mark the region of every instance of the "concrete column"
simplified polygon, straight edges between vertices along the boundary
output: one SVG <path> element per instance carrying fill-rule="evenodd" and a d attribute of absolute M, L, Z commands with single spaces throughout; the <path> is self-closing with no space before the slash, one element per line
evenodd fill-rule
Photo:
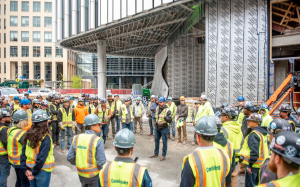
<path fill-rule="evenodd" d="M 145 75 L 144 80 L 144 85 L 147 84 L 147 77 Z"/>
<path fill-rule="evenodd" d="M 97 73 L 98 85 L 98 97 L 101 97 L 106 98 L 106 41 L 104 40 L 99 40 L 97 43 L 97 65 L 98 69 Z"/>
<path fill-rule="evenodd" d="M 62 40 L 62 16 L 63 18 L 62 11 L 62 0 L 58 0 L 57 3 L 57 13 L 58 11 L 57 16 L 58 16 L 57 29 L 57 38 L 58 42 L 60 40 Z"/>
<path fill-rule="evenodd" d="M 122 89 L 122 79 L 120 75 L 119 78 L 119 89 Z"/>
<path fill-rule="evenodd" d="M 52 7 L 53 11 L 53 16 L 52 20 L 53 18 L 52 33 L 52 42 L 55 43 L 57 42 L 57 0 L 53 0 L 53 9 Z"/>
<path fill-rule="evenodd" d="M 64 18 L 64 38 L 68 38 L 69 37 L 70 23 L 70 14 L 69 16 L 70 5 L 69 0 L 65 0 L 64 5 L 64 15 L 65 13 Z"/>
<path fill-rule="evenodd" d="M 80 29 L 81 27 L 80 32 L 84 32 L 86 31 L 85 22 L 86 18 L 85 17 L 85 9 L 86 3 L 85 5 L 85 0 L 81 0 L 81 5 L 80 20 L 81 21 L 80 25 L 81 23 L 80 27 Z"/>
<path fill-rule="evenodd" d="M 77 20 L 77 0 L 72 0 L 72 35 L 77 35 L 77 23 L 78 25 Z"/>

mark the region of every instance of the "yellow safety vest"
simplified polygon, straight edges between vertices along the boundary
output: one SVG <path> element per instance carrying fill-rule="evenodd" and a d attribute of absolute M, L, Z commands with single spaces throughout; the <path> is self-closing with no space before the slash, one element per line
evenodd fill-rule
<path fill-rule="evenodd" d="M 259 151 L 259 157 L 256 162 L 251 166 L 254 168 L 260 168 L 264 160 L 269 154 L 268 152 L 267 137 L 262 135 L 261 132 L 254 130 L 252 130 L 246 137 L 243 145 L 241 151 L 241 156 L 245 157 L 244 158 L 243 163 L 247 165 L 249 165 L 249 161 L 248 163 L 250 156 L 250 149 L 248 145 L 248 139 L 249 135 L 253 134 L 253 133 L 257 134 L 260 140 Z"/>
<path fill-rule="evenodd" d="M 2 142 L 0 140 L 0 155 L 7 155 L 8 153 L 6 149 L 4 147 Z M 9 128 L 5 126 L 1 126 L 3 127 L 0 127 L 0 132 L 3 128 L 7 128 L 7 129 Z"/>
<path fill-rule="evenodd" d="M 294 175 L 283 177 L 285 178 L 278 179 L 266 184 L 261 184 L 256 187 L 293 187 L 300 186 L 300 182 L 299 177 L 300 179 L 300 173 Z"/>
<path fill-rule="evenodd" d="M 103 110 L 101 106 L 102 105 L 98 106 L 98 113 L 97 114 L 101 123 L 107 123 L 108 121 L 108 120 L 104 119 L 108 117 L 109 107 L 106 107 L 105 112 L 103 117 Z"/>
<path fill-rule="evenodd" d="M 95 108 L 94 104 L 92 104 L 90 105 L 91 113 L 89 114 L 94 114 L 96 108 Z"/>
<path fill-rule="evenodd" d="M 53 121 L 57 121 L 57 115 L 55 114 L 53 114 Z M 53 105 L 55 111 L 56 109 L 57 111 L 56 105 L 55 105 L 51 103 L 50 102 L 49 109 L 50 111 L 50 106 Z"/>
<path fill-rule="evenodd" d="M 238 119 L 239 120 L 237 120 L 240 126 L 242 126 L 242 124 L 245 114 L 244 116 L 243 110 L 242 108 L 239 112 Z"/>
<path fill-rule="evenodd" d="M 20 143 L 19 142 L 20 138 L 23 136 L 26 131 L 21 129 L 15 128 L 17 127 L 14 127 L 10 128 L 7 134 L 8 134 L 7 143 L 7 150 L 8 154 L 9 162 L 14 165 L 20 165 L 20 157 L 22 153 L 22 146 L 24 146 Z"/>
<path fill-rule="evenodd" d="M 203 117 L 204 116 L 209 116 L 214 115 L 214 113 L 210 103 L 209 102 L 205 102 L 205 104 L 204 105 L 200 105 L 198 109 L 197 115 L 196 116 L 195 121 L 197 121 Z"/>
<path fill-rule="evenodd" d="M 42 170 L 47 171 L 45 172 L 50 172 L 54 169 L 55 165 L 55 159 L 53 155 L 53 151 L 52 140 L 51 136 L 48 134 L 46 134 L 41 141 L 40 141 L 38 146 L 34 148 L 33 149 L 30 145 L 30 143 L 27 139 L 26 149 L 25 154 L 27 158 L 26 163 L 27 167 L 32 168 L 35 166 L 36 162 L 37 155 L 39 154 L 39 148 L 41 145 L 41 144 L 46 136 L 49 136 L 51 142 L 50 149 L 49 154 L 48 152 L 48 157 L 47 157 L 43 167 L 42 166 Z"/>
<path fill-rule="evenodd" d="M 126 105 L 123 104 L 121 107 L 122 111 L 122 123 L 126 123 L 126 116 L 128 113 L 126 106 Z M 133 108 L 131 104 L 130 107 L 130 111 L 131 117 L 131 121 L 132 123 L 134 118 L 133 113 Z"/>
<path fill-rule="evenodd" d="M 176 113 L 177 108 L 174 102 L 172 102 L 170 106 L 167 104 L 165 105 L 170 109 L 172 117 L 172 121 L 175 121 Z M 148 112 L 150 110 L 150 106 L 149 105 Z"/>
<path fill-rule="evenodd" d="M 76 164 L 77 170 L 79 175 L 86 178 L 90 178 L 95 176 L 98 175 L 99 171 L 97 164 L 96 157 L 96 149 L 97 143 L 100 139 L 99 137 L 93 134 L 82 134 L 75 136 L 73 140 L 72 145 L 76 153 Z"/>
<path fill-rule="evenodd" d="M 188 122 L 192 122 L 192 115 L 191 106 L 188 106 L 188 114 L 186 122 L 187 121 Z"/>
<path fill-rule="evenodd" d="M 115 109 L 115 101 L 112 101 L 112 104 L 110 106 L 108 101 L 107 103 L 109 106 L 111 110 L 112 113 Z"/>
<path fill-rule="evenodd" d="M 227 142 L 225 146 L 224 147 L 221 145 L 215 142 L 213 142 L 213 144 L 215 148 L 224 150 L 227 155 L 229 156 L 231 164 L 232 162 L 234 148 L 233 150 L 233 145 L 228 139 Z"/>
<path fill-rule="evenodd" d="M 17 103 L 13 102 L 14 104 L 14 111 L 13 112 L 17 110 L 21 109 L 20 104 L 15 104 Z"/>
<path fill-rule="evenodd" d="M 139 107 L 139 115 L 141 118 L 142 114 L 143 106 L 140 102 L 139 106 L 138 106 L 135 104 L 133 105 L 134 107 Z"/>
<path fill-rule="evenodd" d="M 188 160 L 189 163 L 195 178 L 194 187 L 206 186 L 207 187 L 225 187 L 226 183 L 225 177 L 227 176 L 230 170 L 230 163 L 229 158 L 226 153 L 225 154 L 223 150 L 214 148 L 210 148 L 206 149 L 197 149 L 191 154 L 187 156 L 183 159 L 183 162 L 182 169 L 184 169 L 185 162 Z"/>
<path fill-rule="evenodd" d="M 64 127 L 72 127 L 73 123 L 72 122 L 72 111 L 70 106 L 69 109 L 68 116 L 66 111 L 65 108 L 60 108 L 59 110 L 61 111 L 62 115 L 62 123 Z"/>
<path fill-rule="evenodd" d="M 103 169 L 100 171 L 99 178 L 100 183 L 102 187 L 140 187 L 142 186 L 143 178 L 145 171 L 147 168 L 135 163 L 120 162 L 116 161 L 112 161 L 104 165 Z"/>
<path fill-rule="evenodd" d="M 116 106 L 117 111 L 116 116 L 120 115 L 119 114 L 119 111 L 122 105 L 122 103 L 119 99 L 118 101 L 115 101 L 116 105 L 115 108 Z"/>
<path fill-rule="evenodd" d="M 164 118 L 162 118 L 158 117 L 159 105 L 156 109 L 156 123 L 159 124 L 163 124 L 167 123 L 168 125 L 170 124 L 166 122 Z M 164 108 L 162 112 L 160 114 L 164 116 L 166 116 L 169 110 L 169 108 Z"/>

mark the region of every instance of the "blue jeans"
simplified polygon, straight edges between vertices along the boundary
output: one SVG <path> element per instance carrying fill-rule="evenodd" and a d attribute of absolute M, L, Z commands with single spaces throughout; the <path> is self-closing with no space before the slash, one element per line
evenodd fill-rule
<path fill-rule="evenodd" d="M 30 187 L 30 183 L 27 177 L 22 169 L 18 167 L 19 168 L 15 168 L 15 171 L 17 179 L 16 182 L 15 187 Z"/>
<path fill-rule="evenodd" d="M 159 129 L 156 127 L 155 128 L 155 147 L 154 154 L 157 155 L 159 154 L 159 150 L 160 140 L 161 136 L 162 138 L 163 143 L 162 156 L 166 156 L 167 148 L 167 140 L 168 132 L 169 132 L 168 128 L 165 128 L 161 130 L 157 130 Z"/>
<path fill-rule="evenodd" d="M 132 131 L 133 133 L 133 123 L 128 124 L 124 123 L 122 123 L 122 129 L 126 128 Z"/>
<path fill-rule="evenodd" d="M 250 166 L 245 164 L 245 187 L 253 187 L 257 185 L 258 185 L 259 179 L 259 175 L 258 177 L 259 172 L 259 168 L 252 168 L 252 174 L 250 174 L 247 172 L 247 168 Z"/>
<path fill-rule="evenodd" d="M 8 158 L 6 162 L 5 160 L 5 162 L 0 164 L 0 186 L 3 187 L 7 187 L 7 179 L 10 174 L 10 170 L 11 166 L 8 160 Z"/>
<path fill-rule="evenodd" d="M 174 135 L 176 134 L 175 127 L 175 121 L 172 121 L 169 125 L 169 134 L 172 127 L 172 135 L 176 136 Z"/>
<path fill-rule="evenodd" d="M 107 124 L 102 124 L 101 130 L 102 134 L 102 138 L 104 142 L 105 145 L 106 140 L 107 128 Z"/>
<path fill-rule="evenodd" d="M 43 170 L 42 170 L 38 173 L 39 174 L 35 176 L 34 179 L 30 181 L 30 187 L 49 187 L 50 183 L 51 176 L 51 172 L 47 172 Z"/>
<path fill-rule="evenodd" d="M 116 127 L 116 134 L 120 129 L 120 121 L 119 116 L 117 116 L 115 117 Z"/>
<path fill-rule="evenodd" d="M 153 130 L 152 117 L 151 116 L 148 118 L 149 122 L 150 130 L 150 134 L 153 134 Z"/>
<path fill-rule="evenodd" d="M 65 149 L 65 135 L 67 131 L 67 148 L 69 149 L 72 143 L 72 135 L 73 137 L 72 127 L 65 127 L 66 130 L 61 130 L 60 133 L 60 145 L 61 149 Z"/>

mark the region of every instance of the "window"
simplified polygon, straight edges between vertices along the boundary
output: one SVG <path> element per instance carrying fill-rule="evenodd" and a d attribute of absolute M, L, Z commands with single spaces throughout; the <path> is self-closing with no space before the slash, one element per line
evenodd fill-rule
<path fill-rule="evenodd" d="M 33 16 L 33 27 L 40 27 L 40 17 L 38 16 Z"/>
<path fill-rule="evenodd" d="M 29 12 L 29 1 L 22 1 L 22 11 L 25 12 Z"/>
<path fill-rule="evenodd" d="M 44 42 L 51 42 L 52 40 L 52 33 L 50 32 L 45 32 L 44 35 Z"/>
<path fill-rule="evenodd" d="M 18 11 L 18 1 L 10 1 L 10 11 Z"/>
<path fill-rule="evenodd" d="M 63 57 L 63 49 L 58 47 L 56 47 L 56 53 L 55 57 Z"/>
<path fill-rule="evenodd" d="M 45 23 L 44 24 L 45 27 L 52 27 L 52 18 L 50 17 L 45 17 L 44 20 Z"/>
<path fill-rule="evenodd" d="M 6 19 L 4 19 L 4 29 L 6 29 Z"/>
<path fill-rule="evenodd" d="M 33 2 L 33 12 L 40 12 L 40 2 Z"/>
<path fill-rule="evenodd" d="M 34 62 L 34 78 L 37 79 L 37 77 L 40 77 L 40 62 Z"/>
<path fill-rule="evenodd" d="M 18 17 L 16 16 L 10 16 L 10 26 L 17 26 L 18 22 Z"/>
<path fill-rule="evenodd" d="M 4 58 L 6 58 L 6 48 L 4 48 Z"/>
<path fill-rule="evenodd" d="M 10 41 L 17 41 L 18 39 L 18 35 L 17 31 L 10 31 Z"/>
<path fill-rule="evenodd" d="M 22 76 L 26 78 L 25 79 L 27 78 L 28 80 L 29 76 L 29 63 L 27 62 L 23 62 L 23 71 L 21 72 L 23 72 Z"/>
<path fill-rule="evenodd" d="M 44 50 L 45 56 L 43 57 L 52 57 L 52 48 L 50 47 L 45 47 Z"/>
<path fill-rule="evenodd" d="M 22 46 L 22 57 L 29 57 L 29 47 L 27 46 Z"/>
<path fill-rule="evenodd" d="M 27 16 L 23 16 L 21 17 L 22 23 L 21 27 L 22 26 L 24 26 L 28 27 L 29 25 L 29 17 Z"/>
<path fill-rule="evenodd" d="M 40 32 L 38 31 L 34 31 L 33 34 L 33 42 L 40 42 Z"/>
<path fill-rule="evenodd" d="M 33 46 L 33 57 L 40 57 L 40 46 Z"/>
<path fill-rule="evenodd" d="M 6 33 L 4 33 L 4 43 L 6 43 Z"/>
<path fill-rule="evenodd" d="M 45 2 L 45 12 L 52 12 L 52 2 Z"/>
<path fill-rule="evenodd" d="M 27 31 L 22 31 L 21 34 L 21 41 L 24 42 L 29 42 L 29 32 Z"/>
<path fill-rule="evenodd" d="M 46 62 L 45 65 L 45 80 L 48 81 L 52 81 L 52 63 L 50 62 Z"/>
<path fill-rule="evenodd" d="M 6 4 L 4 4 L 4 15 L 6 15 Z"/>
<path fill-rule="evenodd" d="M 18 53 L 17 46 L 10 46 L 10 57 L 17 57 L 18 55 Z"/>
<path fill-rule="evenodd" d="M 6 73 L 6 62 L 4 62 L 4 73 Z"/>

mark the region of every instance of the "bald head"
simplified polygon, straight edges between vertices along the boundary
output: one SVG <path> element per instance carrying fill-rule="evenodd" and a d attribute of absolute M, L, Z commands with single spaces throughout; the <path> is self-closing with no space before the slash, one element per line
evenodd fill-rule
<path fill-rule="evenodd" d="M 3 100 L 2 106 L 5 107 L 7 107 L 8 103 L 8 101 L 7 100 Z"/>

